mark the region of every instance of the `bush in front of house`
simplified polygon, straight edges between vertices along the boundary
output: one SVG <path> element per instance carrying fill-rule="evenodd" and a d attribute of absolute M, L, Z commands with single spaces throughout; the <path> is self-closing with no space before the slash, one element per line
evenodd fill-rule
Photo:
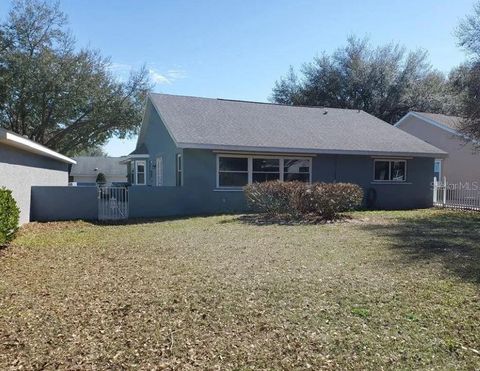
<path fill-rule="evenodd" d="M 96 181 L 97 185 L 101 186 L 106 184 L 106 178 L 104 174 L 100 172 L 100 174 L 99 172 L 96 178 Z"/>
<path fill-rule="evenodd" d="M 20 211 L 13 196 L 11 191 L 1 186 L 0 191 L 0 246 L 3 245 L 12 240 L 15 234 L 18 229 Z"/>
<path fill-rule="evenodd" d="M 296 210 L 300 215 L 311 214 L 319 216 L 327 220 L 335 219 L 339 213 L 354 210 L 361 206 L 364 196 L 362 188 L 356 184 L 346 183 L 315 183 L 311 185 L 306 185 L 298 192 L 294 193 L 292 197 L 292 208 Z"/>
<path fill-rule="evenodd" d="M 303 188 L 303 183 L 295 181 L 291 182 L 269 181 L 268 182 L 254 183 L 247 186 L 244 189 L 247 201 L 254 210 L 260 213 L 272 216 L 274 215 L 287 214 L 291 213 L 292 196 L 294 193 L 298 193 L 300 188 Z"/>
<path fill-rule="evenodd" d="M 254 183 L 245 187 L 245 193 L 247 200 L 254 211 L 270 216 L 277 216 L 286 215 L 293 218 L 301 218 L 312 215 L 327 220 L 331 220 L 337 218 L 339 213 L 353 210 L 359 207 L 363 200 L 363 191 L 361 187 L 355 184 L 345 183 L 320 183 L 308 184 L 300 182 L 288 182 L 272 181 L 274 182 Z"/>

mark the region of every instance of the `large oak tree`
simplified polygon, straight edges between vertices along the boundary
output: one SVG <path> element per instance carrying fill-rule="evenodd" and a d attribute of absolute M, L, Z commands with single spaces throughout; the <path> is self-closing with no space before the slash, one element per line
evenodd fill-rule
<path fill-rule="evenodd" d="M 39 0 L 16 0 L 13 5 L 4 23 L 0 24 L 0 127 L 6 128 L 63 153 L 71 155 L 97 147 L 103 144 L 114 135 L 123 138 L 136 133 L 140 124 L 144 98 L 149 87 L 148 76 L 145 69 L 132 73 L 127 81 L 118 81 L 112 74 L 110 60 L 94 50 L 76 48 L 75 41 L 67 28 L 67 18 L 57 4 Z"/>
<path fill-rule="evenodd" d="M 461 129 L 467 138 L 477 139 L 474 143 L 476 143 L 480 149 L 480 1 L 474 7 L 473 13 L 465 18 L 460 24 L 457 30 L 457 34 L 460 46 L 464 48 L 469 54 L 469 60 L 455 71 L 455 81 L 461 101 L 461 113 L 464 118 Z"/>
<path fill-rule="evenodd" d="M 453 112 L 456 108 L 452 103 L 448 81 L 443 74 L 432 69 L 427 59 L 427 53 L 422 50 L 410 52 L 396 43 L 373 48 L 367 40 L 350 37 L 346 46 L 338 49 L 331 55 L 323 54 L 301 68 L 300 78 L 291 67 L 287 75 L 276 82 L 271 99 L 275 102 L 284 104 L 322 106 L 340 108 L 361 109 L 393 124 L 410 110 L 434 112 Z"/>

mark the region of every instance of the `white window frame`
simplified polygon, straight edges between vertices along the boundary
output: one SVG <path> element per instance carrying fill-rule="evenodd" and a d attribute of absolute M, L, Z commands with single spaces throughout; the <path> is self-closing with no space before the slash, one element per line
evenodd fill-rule
<path fill-rule="evenodd" d="M 145 160 L 136 160 L 135 162 L 134 160 L 135 172 L 135 184 L 138 185 L 146 185 L 147 171 L 147 167 L 146 165 L 147 161 Z M 138 165 L 140 165 L 143 164 L 144 168 L 144 181 L 143 183 L 139 183 L 138 180 Z"/>
<path fill-rule="evenodd" d="M 378 159 L 374 159 L 373 174 L 373 182 L 378 183 L 406 183 L 408 178 L 408 174 L 407 167 L 408 164 L 406 159 L 384 158 L 376 158 Z M 389 162 L 389 179 L 391 176 L 392 166 L 392 162 L 404 162 L 405 164 L 405 175 L 403 180 L 390 180 L 392 179 L 384 180 L 379 180 L 375 179 L 375 174 L 376 162 Z"/>
<path fill-rule="evenodd" d="M 284 159 L 301 160 L 308 160 L 309 172 L 309 179 L 308 183 L 311 184 L 312 182 L 312 157 L 308 157 L 290 156 L 286 155 L 282 156 L 272 155 L 262 155 L 260 154 L 252 155 L 230 154 L 226 153 L 224 154 L 217 154 L 216 159 L 216 189 L 239 190 L 243 187 L 233 186 L 220 186 L 219 182 L 220 174 L 220 168 L 219 166 L 220 158 L 224 157 L 229 158 L 246 158 L 248 162 L 247 172 L 248 174 L 248 185 L 253 184 L 253 159 L 279 159 L 279 164 L 280 168 L 279 175 L 279 180 L 284 181 Z M 222 171 L 222 172 L 245 173 L 245 171 L 242 172 L 238 171 Z"/>
<path fill-rule="evenodd" d="M 435 159 L 434 162 L 434 175 L 435 173 L 435 166 L 438 162 L 439 164 L 439 179 L 437 179 L 437 181 L 441 181 L 443 174 L 443 160 L 441 159 Z"/>

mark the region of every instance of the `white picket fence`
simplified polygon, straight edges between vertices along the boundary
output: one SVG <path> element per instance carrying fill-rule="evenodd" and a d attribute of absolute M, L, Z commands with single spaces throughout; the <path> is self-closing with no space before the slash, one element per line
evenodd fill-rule
<path fill-rule="evenodd" d="M 452 208 L 456 209 L 475 210 L 480 211 L 480 188 L 478 183 L 448 183 L 445 176 L 441 182 L 434 178 L 433 189 L 433 200 L 434 206 Z"/>

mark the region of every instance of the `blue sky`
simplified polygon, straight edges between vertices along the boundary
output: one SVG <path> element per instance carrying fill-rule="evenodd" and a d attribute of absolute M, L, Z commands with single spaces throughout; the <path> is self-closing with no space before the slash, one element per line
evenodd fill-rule
<path fill-rule="evenodd" d="M 275 80 L 284 75 L 290 65 L 297 67 L 324 51 L 329 52 L 344 44 L 348 35 L 367 36 L 374 45 L 397 41 L 410 49 L 421 48 L 428 50 L 432 66 L 445 72 L 465 59 L 464 53 L 457 47 L 453 32 L 460 19 L 472 10 L 474 0 L 356 0 L 323 1 L 319 0 L 139 0 L 60 0 L 61 8 L 68 14 L 71 28 L 80 46 L 88 46 L 101 50 L 104 55 L 111 56 L 114 72 L 120 77 L 125 76 L 130 69 L 146 64 L 155 83 L 155 91 L 174 94 L 264 101 L 268 99 Z M 108 154 L 116 156 L 126 154 L 135 147 L 135 139 L 121 141 L 113 138 L 105 147 Z M 4 16 L 9 0 L 0 0 L 0 16 Z"/>

